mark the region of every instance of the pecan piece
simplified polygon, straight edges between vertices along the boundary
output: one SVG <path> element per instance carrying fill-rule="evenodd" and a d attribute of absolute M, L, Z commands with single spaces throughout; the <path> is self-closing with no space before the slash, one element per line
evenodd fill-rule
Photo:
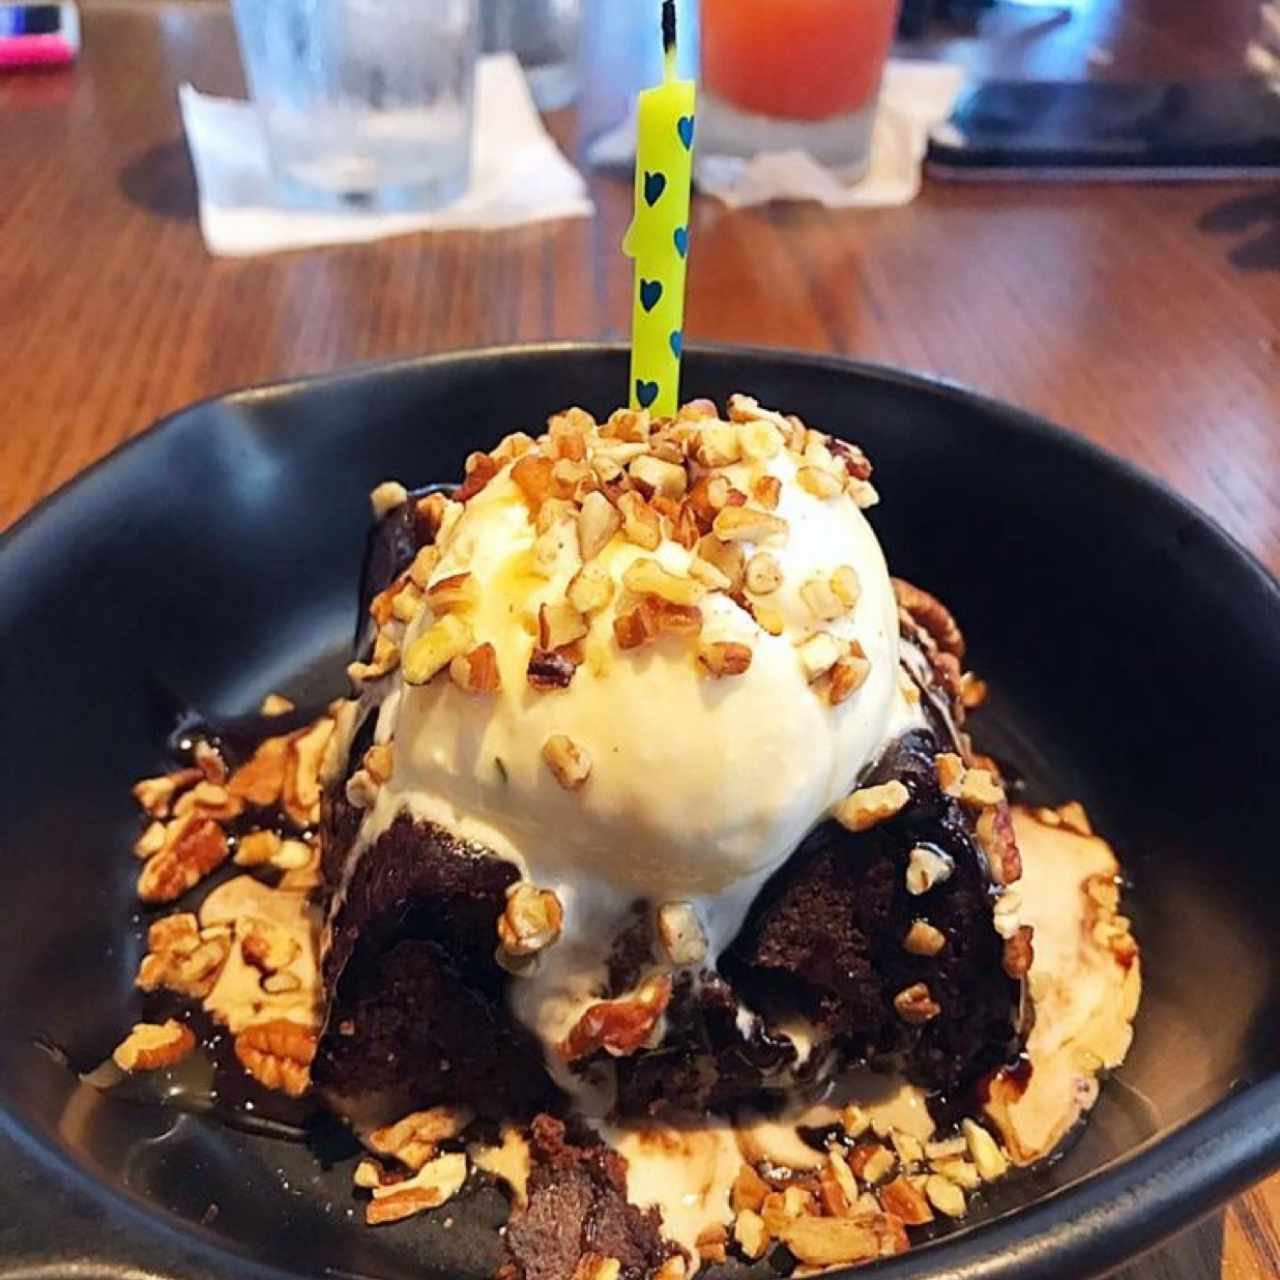
<path fill-rule="evenodd" d="M 290 744 L 290 737 L 266 738 L 256 749 L 252 757 L 232 774 L 227 786 L 231 794 L 256 807 L 265 808 L 276 804 L 283 788 Z"/>
<path fill-rule="evenodd" d="M 567 688 L 571 682 L 578 665 L 565 653 L 535 648 L 531 653 L 526 674 L 527 682 L 531 687 L 540 691 L 548 691 Z"/>
<path fill-rule="evenodd" d="M 214 820 L 191 814 L 174 820 L 166 834 L 166 848 L 146 862 L 139 877 L 137 891 L 140 898 L 147 903 L 163 903 L 173 901 L 194 887 L 227 858 L 229 850 L 226 834 Z"/>
<path fill-rule="evenodd" d="M 752 661 L 752 651 L 749 646 L 738 642 L 719 641 L 702 644 L 698 651 L 697 660 L 700 673 L 716 679 L 740 675 L 748 670 Z"/>
<path fill-rule="evenodd" d="M 499 469 L 498 464 L 488 453 L 472 452 L 465 461 L 465 481 L 453 495 L 455 501 L 464 503 L 481 492 L 496 475 Z"/>
<path fill-rule="evenodd" d="M 934 1001 L 927 985 L 919 982 L 911 985 L 898 992 L 893 1001 L 895 1009 L 902 1020 L 913 1025 L 918 1025 L 928 1022 L 941 1012 L 940 1006 Z"/>
<path fill-rule="evenodd" d="M 899 606 L 906 611 L 913 621 L 931 637 L 943 653 L 962 661 L 965 653 L 965 643 L 963 635 L 952 614 L 936 597 L 918 587 L 899 578 L 892 578 L 892 583 Z M 956 682 L 959 686 L 959 671 L 957 667 Z"/>
<path fill-rule="evenodd" d="M 162 1024 L 144 1023 L 135 1024 L 131 1032 L 113 1051 L 113 1061 L 121 1070 L 132 1073 L 163 1069 L 174 1065 L 190 1054 L 195 1048 L 195 1037 L 190 1028 L 172 1018 Z"/>
<path fill-rule="evenodd" d="M 393 1124 L 371 1131 L 368 1140 L 369 1146 L 380 1155 L 392 1157 L 415 1172 L 435 1157 L 438 1143 L 458 1137 L 471 1122 L 475 1114 L 465 1106 L 442 1105 L 412 1113 Z"/>
<path fill-rule="evenodd" d="M 934 1215 L 924 1194 L 913 1186 L 904 1176 L 900 1175 L 880 1189 L 879 1197 L 882 1207 L 908 1225 L 919 1226 L 933 1221 Z"/>
<path fill-rule="evenodd" d="M 1029 972 L 1034 959 L 1033 938 L 1033 928 L 1022 924 L 1011 938 L 1007 939 L 1004 945 L 1002 962 L 1005 973 L 1014 980 L 1023 980 Z"/>
<path fill-rule="evenodd" d="M 425 1164 L 414 1177 L 392 1185 L 382 1185 L 372 1188 L 372 1198 L 366 1210 L 366 1224 L 371 1225 L 397 1221 L 443 1204 L 460 1190 L 467 1177 L 467 1157 L 461 1153 L 447 1153 Z"/>
<path fill-rule="evenodd" d="M 670 1001 L 672 988 L 671 979 L 664 975 L 647 980 L 632 995 L 613 1000 L 600 1002 L 588 1008 L 568 1034 L 561 1047 L 561 1052 L 567 1061 L 576 1061 L 602 1049 L 614 1056 L 627 1056 L 645 1044 Z"/>
<path fill-rule="evenodd" d="M 276 1019 L 247 1027 L 236 1036 L 234 1046 L 236 1057 L 249 1074 L 266 1088 L 283 1092 L 293 1097 L 301 1096 L 310 1085 L 309 1067 L 316 1053 L 316 1034 L 311 1028 L 286 1019 Z"/>

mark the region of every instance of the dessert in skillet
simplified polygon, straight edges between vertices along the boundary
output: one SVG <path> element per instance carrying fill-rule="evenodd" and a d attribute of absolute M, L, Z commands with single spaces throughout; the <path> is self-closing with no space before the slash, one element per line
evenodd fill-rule
<path fill-rule="evenodd" d="M 138 786 L 152 821 L 139 843 L 143 900 L 172 903 L 226 861 L 262 871 L 222 880 L 196 911 L 156 920 L 138 984 L 192 995 L 233 1035 L 237 1059 L 262 1084 L 297 1096 L 308 1091 L 350 1121 L 372 1153 L 354 1170 L 373 1224 L 403 1218 L 463 1195 L 469 1177 L 497 1176 L 511 1188 L 506 1271 L 536 1280 L 677 1276 L 735 1254 L 818 1266 L 862 1262 L 908 1249 L 913 1233 L 961 1216 L 984 1184 L 1048 1156 L 1095 1101 L 1099 1074 L 1125 1057 L 1141 984 L 1137 948 L 1120 908 L 1118 866 L 1079 808 L 1011 810 L 997 765 L 974 752 L 964 721 L 984 689 L 964 668 L 964 639 L 947 609 L 925 591 L 891 578 L 865 511 L 877 501 L 868 459 L 856 447 L 736 395 L 726 409 L 698 400 L 669 421 L 621 410 L 601 424 L 577 408 L 555 416 L 539 439 L 518 433 L 469 458 L 461 488 L 414 496 L 394 482 L 379 486 L 365 575 L 366 635 L 350 673 L 355 692 L 312 723 L 264 739 L 247 758 L 196 738 L 189 767 Z M 195 1047 L 193 1031 L 180 1020 L 140 1024 L 115 1054 L 122 1070 L 167 1068 Z"/>

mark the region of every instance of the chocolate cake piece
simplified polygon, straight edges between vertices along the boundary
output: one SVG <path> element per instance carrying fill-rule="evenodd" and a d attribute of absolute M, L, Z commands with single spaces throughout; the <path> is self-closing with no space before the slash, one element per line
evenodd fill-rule
<path fill-rule="evenodd" d="M 571 1280 L 581 1260 L 588 1255 L 618 1260 L 623 1280 L 643 1280 L 679 1249 L 661 1239 L 658 1209 L 640 1210 L 626 1200 L 626 1160 L 604 1145 L 576 1146 L 567 1140 L 564 1123 L 542 1114 L 531 1125 L 530 1141 L 532 1165 L 527 1188 L 527 1205 L 513 1213 L 504 1238 L 510 1261 L 508 1273 L 524 1280 Z"/>
<path fill-rule="evenodd" d="M 939 788 L 934 763 L 938 743 L 932 734 L 918 730 L 894 743 L 862 786 L 899 780 L 912 795 L 902 812 L 868 830 L 854 834 L 832 821 L 821 826 L 764 890 L 722 966 L 742 994 L 762 993 L 768 1006 L 797 1010 L 837 1047 L 842 1061 L 891 1065 L 928 1090 L 957 1090 L 1017 1055 L 1021 1043 L 1020 982 L 1005 970 L 1004 943 L 992 925 L 992 885 L 969 819 Z M 952 870 L 923 894 L 912 893 L 908 871 L 917 847 L 942 855 Z M 906 943 L 916 921 L 928 924 L 921 942 Z"/>
<path fill-rule="evenodd" d="M 540 1048 L 508 1012 L 505 995 L 508 978 L 493 958 L 496 922 L 517 872 L 512 865 L 433 826 L 402 816 L 360 857 L 334 915 L 322 972 L 330 1006 L 311 1077 L 341 1111 L 380 1121 L 444 1101 L 468 1104 L 484 1117 L 527 1116 L 554 1101 L 555 1089 L 540 1067 Z"/>

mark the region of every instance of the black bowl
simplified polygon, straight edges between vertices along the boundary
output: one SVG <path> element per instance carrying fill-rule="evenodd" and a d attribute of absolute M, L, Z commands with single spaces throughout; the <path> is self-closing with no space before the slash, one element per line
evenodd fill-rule
<path fill-rule="evenodd" d="M 65 1275 L 75 1263 L 94 1276 L 244 1274 L 489 1275 L 496 1257 L 497 1192 L 476 1193 L 433 1218 L 370 1230 L 351 1215 L 350 1164 L 324 1168 L 312 1151 L 164 1108 L 100 1096 L 65 1067 L 103 1058 L 138 1011 L 132 984 L 143 927 L 133 900 L 131 781 L 161 766 L 169 713 L 154 698 L 161 687 L 218 717 L 245 713 L 272 689 L 312 703 L 341 691 L 371 486 L 388 476 L 414 483 L 456 476 L 467 453 L 572 401 L 605 412 L 623 395 L 627 360 L 621 348 L 563 346 L 443 356 L 238 394 L 184 410 L 83 476 L 0 541 L 0 889 L 6 909 L 0 960 L 0 1275 Z M 885 502 L 873 515 L 894 570 L 935 590 L 958 611 L 974 661 L 999 692 L 984 731 L 1046 795 L 1081 798 L 1132 874 L 1148 984 L 1135 1047 L 1079 1143 L 1054 1166 L 999 1187 L 981 1220 L 880 1268 L 883 1277 L 1085 1277 L 1101 1272 L 1193 1220 L 1280 1162 L 1280 862 L 1273 842 L 1280 827 L 1280 588 L 1244 551 L 1194 509 L 1128 466 L 1046 423 L 946 384 L 833 359 L 708 349 L 687 353 L 685 388 L 721 399 L 739 388 L 868 447 Z"/>

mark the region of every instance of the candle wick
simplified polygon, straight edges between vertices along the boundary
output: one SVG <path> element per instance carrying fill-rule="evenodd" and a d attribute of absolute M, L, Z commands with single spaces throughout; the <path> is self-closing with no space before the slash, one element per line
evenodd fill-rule
<path fill-rule="evenodd" d="M 674 78 L 675 69 L 676 43 L 676 9 L 675 0 L 663 0 L 662 11 L 662 34 L 666 75 L 668 79 Z"/>

